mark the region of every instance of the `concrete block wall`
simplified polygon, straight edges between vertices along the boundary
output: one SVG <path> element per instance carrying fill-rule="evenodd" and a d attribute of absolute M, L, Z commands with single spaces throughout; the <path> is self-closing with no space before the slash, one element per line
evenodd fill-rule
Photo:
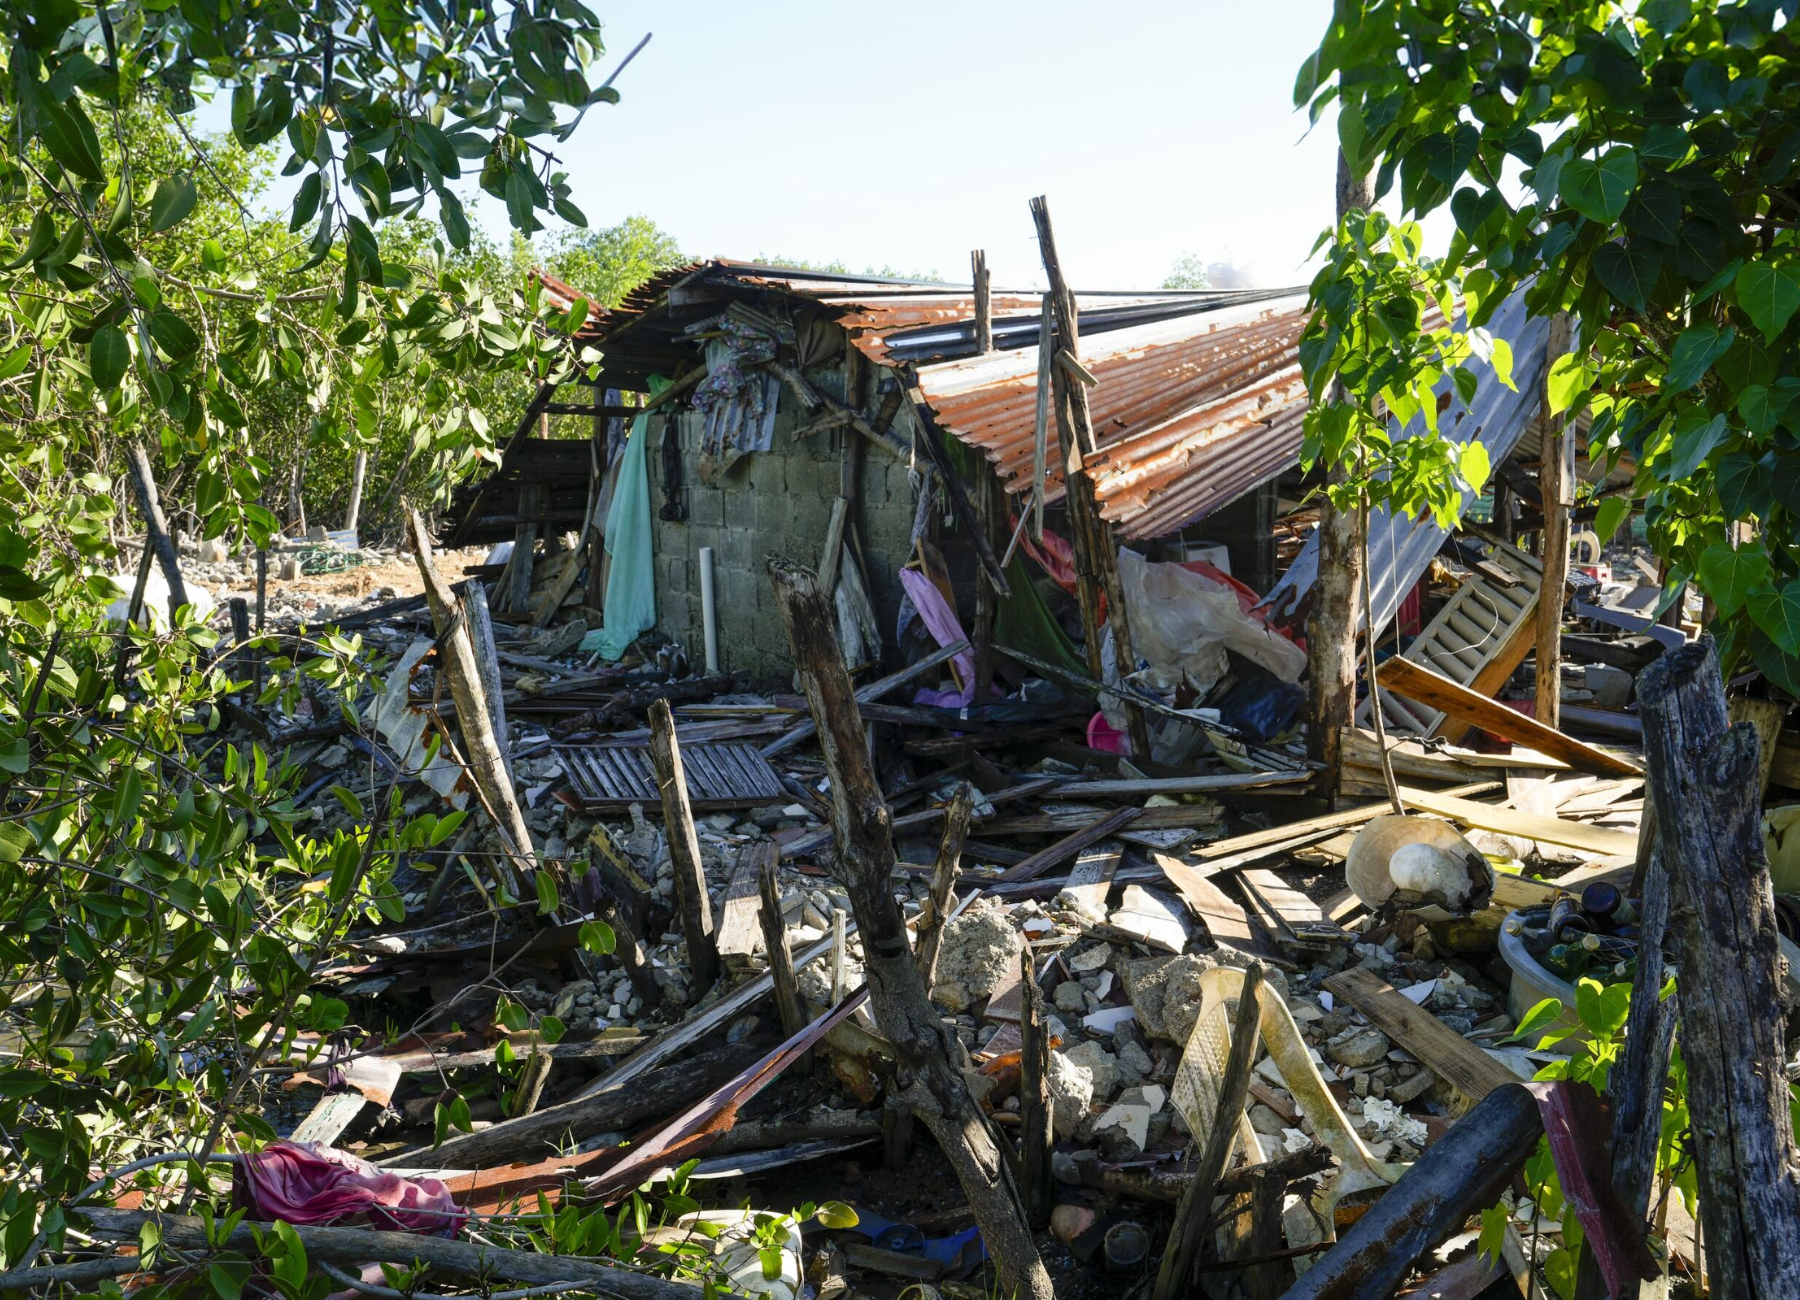
<path fill-rule="evenodd" d="M 791 678 L 791 656 L 766 572 L 765 557 L 773 551 L 817 566 L 834 501 L 840 489 L 843 440 L 861 436 L 846 428 L 796 441 L 792 433 L 799 423 L 791 394 L 783 388 L 770 452 L 746 455 L 710 485 L 700 480 L 700 415 L 690 412 L 678 417 L 686 520 L 664 521 L 660 423 L 652 419 L 649 457 L 654 527 L 657 630 L 685 647 L 696 670 L 704 663 L 699 550 L 713 547 L 721 668 L 762 685 L 786 686 Z M 868 580 L 885 647 L 891 646 L 901 595 L 897 571 L 904 564 L 913 511 L 913 495 L 907 468 L 871 446 L 863 456 L 862 517 Z M 835 391 L 833 370 L 808 375 L 821 390 Z M 910 441 L 910 409 L 903 407 L 894 430 Z"/>

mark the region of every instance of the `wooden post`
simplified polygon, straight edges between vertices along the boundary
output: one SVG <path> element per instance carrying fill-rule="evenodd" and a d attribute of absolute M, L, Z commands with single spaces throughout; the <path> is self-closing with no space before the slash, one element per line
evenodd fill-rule
<path fill-rule="evenodd" d="M 266 615 L 266 596 L 268 565 L 268 553 L 266 548 L 258 548 L 256 560 L 256 596 L 255 631 L 259 636 L 264 631 Z M 263 653 L 259 648 L 254 657 L 255 688 L 259 698 L 263 687 L 264 675 Z"/>
<path fill-rule="evenodd" d="M 971 639 L 973 644 L 974 674 L 971 702 L 977 705 L 987 704 L 991 700 L 994 668 L 994 631 L 998 615 L 999 594 L 992 585 L 978 576 L 976 584 L 975 613 Z M 1007 542 L 1005 493 L 995 468 L 978 458 L 976 468 L 975 501 L 978 524 L 996 551 L 1004 551 Z"/>
<path fill-rule="evenodd" d="M 674 874 L 675 893 L 687 946 L 692 996 L 695 1002 L 713 983 L 718 969 L 709 892 L 700 853 L 672 712 L 666 698 L 653 701 L 648 712 L 650 730 L 649 755 L 657 777 Z"/>
<path fill-rule="evenodd" d="M 767 563 L 801 683 L 813 716 L 830 785 L 831 819 L 838 850 L 831 869 L 849 896 L 864 949 L 871 1005 L 881 1032 L 895 1047 L 895 1078 L 900 1098 L 929 1129 L 959 1178 L 964 1194 L 1001 1275 L 1001 1290 L 1023 1300 L 1053 1300 L 1053 1287 L 1037 1251 L 1010 1165 L 987 1118 L 969 1092 L 960 1070 L 962 1047 L 935 1006 L 911 954 L 904 920 L 892 889 L 895 858 L 891 817 L 866 757 L 864 731 L 851 682 L 834 635 L 832 614 L 810 571 L 773 556 Z"/>
<path fill-rule="evenodd" d="M 501 750 L 509 782 L 512 778 L 509 736 L 503 694 L 503 687 L 486 590 L 480 581 L 472 581 L 461 585 L 458 597 L 458 606 L 471 640 L 494 735 L 501 743 Z"/>
<path fill-rule="evenodd" d="M 529 613 L 533 576 L 535 547 L 539 531 L 538 519 L 543 513 L 543 484 L 538 481 L 526 481 L 520 485 L 517 508 L 519 519 L 515 526 L 514 545 L 510 563 L 511 587 L 507 595 L 506 612 L 515 619 Z"/>
<path fill-rule="evenodd" d="M 974 308 L 975 339 L 977 351 L 983 355 L 993 350 L 991 314 L 990 277 L 984 250 L 977 249 L 972 252 L 972 281 Z"/>
<path fill-rule="evenodd" d="M 1048 462 L 1048 425 L 1052 398 L 1054 339 L 1052 325 L 1053 309 L 1051 295 L 1046 293 L 1041 300 L 1034 418 L 1030 532 L 1035 543 L 1042 544 Z"/>
<path fill-rule="evenodd" d="M 1214 1115 L 1193 1176 L 1177 1208 L 1153 1292 L 1153 1300 L 1173 1300 L 1190 1292 L 1193 1270 L 1211 1225 L 1213 1196 L 1238 1133 L 1257 1047 L 1260 1011 L 1259 995 L 1264 976 L 1260 962 L 1248 965 L 1232 1031 L 1230 1049 Z"/>
<path fill-rule="evenodd" d="M 1800 1255 L 1800 1155 L 1795 1149 L 1783 1045 L 1783 1009 L 1773 894 L 1760 826 L 1756 730 L 1748 722 L 1730 726 L 1717 657 L 1710 636 L 1665 654 L 1639 676 L 1639 692 L 1650 788 L 1658 807 L 1682 812 L 1659 821 L 1657 855 L 1671 875 L 1670 919 L 1678 939 L 1683 1047 L 1703 1232 L 1715 1294 L 1739 1300 L 1768 1300 L 1792 1294 L 1792 1261 Z M 1661 1089 L 1645 1089 L 1640 1105 L 1660 1103 Z"/>
<path fill-rule="evenodd" d="M 951 898 L 960 870 L 960 861 L 973 811 L 973 787 L 966 781 L 958 785 L 945 812 L 944 827 L 930 882 L 930 911 L 918 925 L 915 948 L 915 961 L 928 991 L 934 982 L 936 961 Z"/>
<path fill-rule="evenodd" d="M 146 547 L 154 550 L 169 590 L 169 622 L 172 629 L 176 626 L 176 610 L 189 603 L 180 568 L 178 554 L 168 532 L 166 520 L 161 509 L 158 493 L 150 461 L 141 443 L 134 440 L 127 449 L 127 461 L 138 505 L 146 526 Z"/>
<path fill-rule="evenodd" d="M 349 500 L 343 528 L 353 533 L 358 528 L 361 502 L 368 460 L 367 450 L 359 448 L 355 454 Z"/>
<path fill-rule="evenodd" d="M 1048 1086 L 1050 1048 L 1043 994 L 1034 965 L 1034 956 L 1028 942 L 1021 953 L 1022 985 L 1020 1030 L 1022 1039 L 1020 1091 L 1021 1137 L 1021 1177 L 1026 1208 L 1031 1223 L 1039 1229 L 1047 1225 L 1056 1199 L 1051 1157 L 1054 1140 L 1051 1103 Z"/>
<path fill-rule="evenodd" d="M 135 657 L 136 649 L 129 630 L 136 626 L 143 609 L 148 578 L 155 559 L 154 550 L 147 536 L 137 568 L 134 587 L 128 605 L 124 628 L 120 631 L 113 673 L 114 691 L 123 691 L 126 676 Z"/>
<path fill-rule="evenodd" d="M 1540 482 L 1544 521 L 1542 562 L 1543 572 L 1536 614 L 1536 719 L 1553 728 L 1560 728 L 1561 627 L 1569 567 L 1570 510 L 1573 497 L 1574 424 L 1560 415 L 1549 415 L 1548 380 L 1550 365 L 1570 349 L 1571 327 L 1568 312 L 1556 312 L 1549 324 L 1542 398 Z"/>
<path fill-rule="evenodd" d="M 1308 697 L 1306 715 L 1309 757 L 1325 765 L 1319 775 L 1322 790 L 1337 790 L 1341 733 L 1353 720 L 1356 679 L 1356 633 L 1359 620 L 1359 583 L 1362 555 L 1359 515 L 1355 509 L 1340 511 L 1321 495 L 1318 537 L 1317 573 L 1312 587 L 1312 608 L 1307 620 L 1308 668 Z M 1338 159 L 1337 216 L 1340 221 L 1349 211 L 1370 209 L 1374 200 L 1367 178 L 1352 176 L 1348 162 L 1340 151 Z M 1325 468 L 1326 483 L 1336 485 L 1348 481 L 1348 471 L 1340 464 Z M 1343 399 L 1342 386 L 1334 386 L 1333 399 Z"/>
<path fill-rule="evenodd" d="M 245 647 L 250 638 L 250 621 L 248 603 L 246 599 L 241 597 L 230 597 L 228 604 L 233 633 L 233 654 L 240 660 L 240 666 L 249 653 Z"/>
<path fill-rule="evenodd" d="M 439 575 L 431 561 L 431 539 L 417 510 L 408 508 L 409 531 L 437 634 L 445 640 L 441 648 L 443 667 L 456 707 L 456 723 L 464 739 L 470 776 L 482 794 L 502 834 L 504 855 L 494 863 L 497 877 L 505 880 L 517 897 L 524 897 L 517 875 L 504 868 L 508 861 L 528 878 L 537 870 L 536 852 L 508 771 L 503 741 L 495 735 L 472 639 L 458 617 L 455 594 Z"/>
<path fill-rule="evenodd" d="M 807 1022 L 798 991 L 791 950 L 777 882 L 779 852 L 771 842 L 763 852 L 758 869 L 758 881 L 761 900 L 760 919 L 773 985 L 775 1004 L 785 1037 L 791 1037 L 805 1028 Z M 810 1055 L 802 1059 L 802 1065 L 810 1070 Z"/>
<path fill-rule="evenodd" d="M 1090 673 L 1102 681 L 1099 594 L 1103 589 L 1107 600 L 1107 625 L 1112 632 L 1116 665 L 1122 679 L 1136 668 L 1126 604 L 1118 572 L 1115 543 L 1111 527 L 1101 518 L 1091 479 L 1084 468 L 1083 455 L 1096 449 L 1086 389 L 1080 382 L 1071 382 L 1064 365 L 1050 366 L 1065 463 L 1065 497 L 1077 570 L 1077 595 L 1082 612 Z M 1030 202 L 1056 317 L 1055 351 L 1066 352 L 1071 360 L 1079 360 L 1079 325 L 1074 294 L 1065 280 L 1056 248 L 1046 199 L 1041 195 Z M 1140 706 L 1128 702 L 1125 706 L 1134 757 L 1148 759 L 1150 751 L 1147 721 Z"/>

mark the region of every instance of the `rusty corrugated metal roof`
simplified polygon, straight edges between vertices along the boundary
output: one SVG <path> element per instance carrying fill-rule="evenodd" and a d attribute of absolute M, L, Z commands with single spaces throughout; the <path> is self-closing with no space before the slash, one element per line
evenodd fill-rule
<path fill-rule="evenodd" d="M 1151 538 L 1175 531 L 1296 463 L 1306 398 L 1296 352 L 1305 316 L 1305 292 L 1286 291 L 1077 291 L 1083 362 L 1100 382 L 1090 395 L 1098 449 L 1088 460 L 1103 514 L 1128 539 Z M 940 426 L 989 458 L 1011 492 L 1030 488 L 1041 293 L 996 289 L 991 298 L 996 352 L 973 355 L 974 296 L 969 286 L 799 270 L 717 259 L 664 271 L 629 293 L 618 308 L 593 314 L 590 335 L 603 347 L 686 290 L 691 298 L 707 287 L 782 293 L 824 307 L 870 360 L 893 369 L 910 365 Z M 577 296 L 572 288 L 544 275 L 545 294 L 566 308 Z M 1053 435 L 1048 489 L 1052 500 L 1061 495 L 1060 461 Z"/>

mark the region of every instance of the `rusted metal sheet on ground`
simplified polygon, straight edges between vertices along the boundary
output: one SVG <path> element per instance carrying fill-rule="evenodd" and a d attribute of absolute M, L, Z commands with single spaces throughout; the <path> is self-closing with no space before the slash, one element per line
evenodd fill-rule
<path fill-rule="evenodd" d="M 754 744 L 742 743 L 684 744 L 682 756 L 691 805 L 698 811 L 736 809 L 790 802 L 779 775 Z M 557 746 L 555 750 L 585 811 L 620 810 L 633 803 L 659 805 L 659 793 L 647 749 L 634 745 Z"/>

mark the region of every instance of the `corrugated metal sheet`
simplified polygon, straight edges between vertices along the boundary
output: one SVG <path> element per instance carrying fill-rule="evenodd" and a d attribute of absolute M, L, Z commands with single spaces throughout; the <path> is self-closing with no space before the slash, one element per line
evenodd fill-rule
<path fill-rule="evenodd" d="M 701 811 L 754 807 L 788 799 L 778 774 L 753 743 L 691 743 L 682 747 L 681 755 L 691 806 Z M 586 811 L 617 810 L 634 803 L 656 806 L 660 799 L 656 776 L 646 748 L 620 745 L 553 747 Z"/>
<path fill-rule="evenodd" d="M 1297 458 L 1306 396 L 1295 348 L 1305 317 L 1305 295 L 1296 293 L 1266 301 L 1230 305 L 1165 321 L 1082 337 L 1082 362 L 1100 382 L 1089 394 L 1098 450 L 1086 459 L 1103 513 L 1127 539 L 1159 536 L 1174 531 L 1285 469 Z M 1038 367 L 1036 346 L 918 368 L 920 389 L 942 426 L 984 453 L 1012 492 L 1029 490 Z M 1047 483 L 1052 499 L 1060 494 L 1059 456 L 1054 453 Z"/>
<path fill-rule="evenodd" d="M 1549 322 L 1527 314 L 1521 289 L 1498 308 L 1487 329 L 1512 345 L 1514 390 L 1502 385 L 1484 361 L 1470 366 L 1479 383 L 1473 406 L 1464 405 L 1447 378 L 1440 387 L 1451 395 L 1449 405 L 1437 416 L 1440 433 L 1461 444 L 1475 437 L 1486 446 L 1492 463 L 1499 465 L 1512 451 L 1539 409 Z M 1380 630 L 1392 619 L 1404 594 L 1416 583 L 1449 534 L 1426 518 L 1414 520 L 1381 509 L 1371 513 L 1369 531 L 1371 603 L 1376 615 L 1374 626 Z M 1318 572 L 1318 540 L 1315 532 L 1266 600 L 1277 613 L 1295 609 L 1311 589 Z M 1412 437 L 1423 428 L 1422 418 L 1402 429 L 1400 437 Z M 1464 510 L 1474 494 L 1464 493 Z"/>
<path fill-rule="evenodd" d="M 1184 292 L 1078 292 L 1083 363 L 1100 382 L 1089 394 L 1098 448 L 1087 460 L 1103 515 L 1127 541 L 1154 538 L 1179 530 L 1297 463 L 1306 398 L 1296 347 L 1307 315 L 1303 290 Z M 626 342 L 644 319 L 677 306 L 701 312 L 718 293 L 773 291 L 824 308 L 868 358 L 889 368 L 911 367 L 939 425 L 986 456 L 1011 492 L 1030 488 L 1041 293 L 998 290 L 992 296 L 996 352 L 974 354 L 972 291 L 966 286 L 779 268 L 717 259 L 665 271 L 632 292 L 616 310 L 594 315 L 591 333 L 604 351 L 608 338 Z M 1062 494 L 1055 435 L 1047 489 L 1052 501 Z M 546 293 L 566 306 L 575 296 L 569 287 L 545 276 Z"/>

